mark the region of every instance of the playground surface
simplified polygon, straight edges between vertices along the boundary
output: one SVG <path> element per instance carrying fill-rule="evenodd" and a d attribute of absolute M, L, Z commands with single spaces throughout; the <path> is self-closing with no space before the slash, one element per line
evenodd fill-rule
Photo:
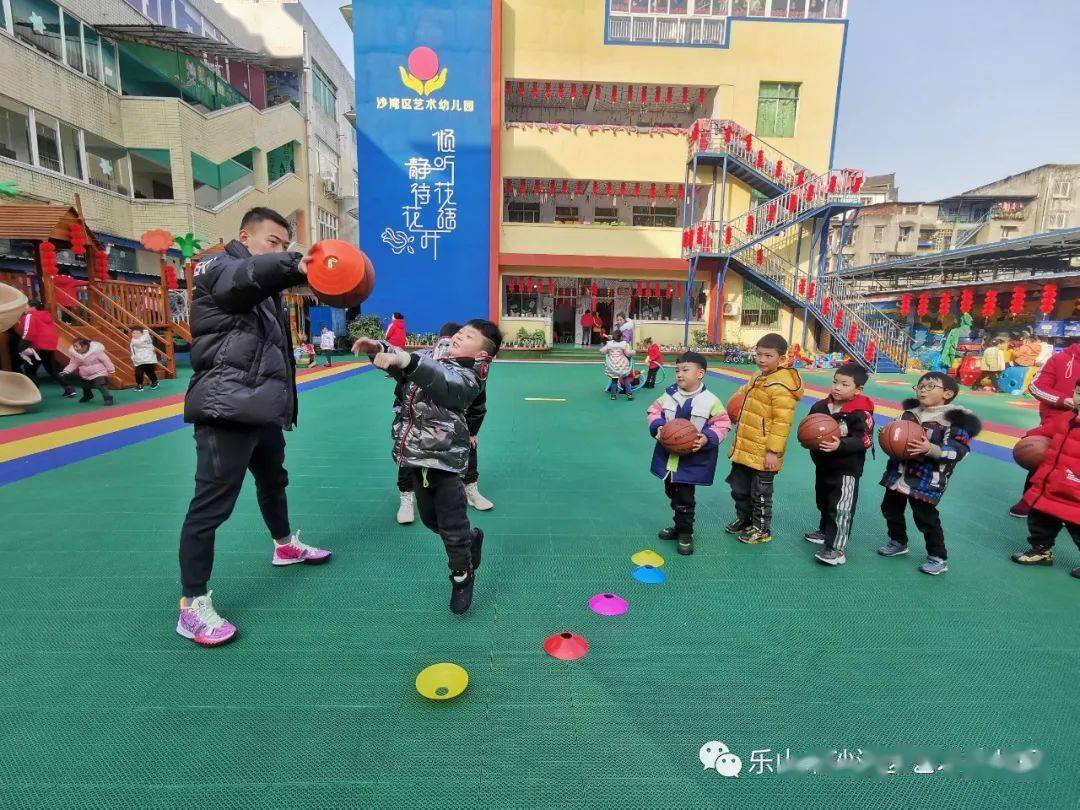
<path fill-rule="evenodd" d="M 519 807 L 1074 807 L 1080 805 L 1080 582 L 1067 576 L 1080 554 L 1063 534 L 1054 568 L 1022 569 L 1008 555 L 1024 547 L 1025 523 L 1006 515 L 1024 480 L 1007 449 L 1037 416 L 1017 398 L 962 394 L 959 402 L 983 416 L 989 428 L 956 472 L 942 505 L 951 571 L 937 578 L 918 573 L 922 545 L 913 532 L 911 556 L 885 560 L 874 552 L 885 540 L 878 482 L 884 459 L 868 459 L 846 567 L 814 565 L 803 532 L 816 527 L 810 457 L 792 441 L 777 487 L 773 543 L 746 547 L 721 531 L 733 508 L 724 483 L 699 490 L 696 554 L 684 559 L 655 535 L 671 518 L 661 483 L 648 473 L 652 443 L 645 426 L 646 390 L 632 402 L 607 400 L 599 365 L 499 362 L 489 380 L 489 415 L 480 435 L 481 486 L 496 510 L 469 514 L 488 535 L 472 611 L 452 616 L 442 543 L 419 524 L 400 527 L 388 437 L 392 386 L 379 371 L 352 362 L 301 376 L 300 428 L 288 436 L 291 514 L 304 539 L 336 553 L 328 567 L 275 569 L 250 481 L 217 540 L 214 605 L 241 629 L 236 642 L 216 650 L 199 649 L 175 635 L 178 531 L 191 493 L 195 459 L 191 431 L 178 416 L 182 381 L 168 381 L 157 392 L 121 392 L 117 407 L 80 406 L 46 395 L 46 412 L 0 423 L 1 592 L 0 806 Z M 912 773 L 911 752 L 920 751 L 939 763 L 997 749 L 1042 752 L 1032 772 Z M 789 750 L 792 758 L 908 755 L 895 776 L 820 767 L 817 774 L 777 774 L 771 762 Z M 413 689 L 418 671 L 445 660 L 469 671 L 468 691 L 454 701 L 429 703 Z M 587 657 L 567 664 L 544 655 L 542 641 L 560 630 L 581 633 L 591 644 Z M 738 780 L 703 768 L 698 749 L 721 740 L 743 761 Z M 632 579 L 630 555 L 644 548 L 663 555 L 666 583 L 648 586 Z M 887 419 L 915 379 L 897 375 L 868 387 Z M 622 617 L 598 617 L 585 604 L 602 591 L 620 594 L 630 605 Z M 726 401 L 750 366 L 712 374 L 708 385 Z M 808 389 L 827 389 L 829 372 L 805 373 Z"/>

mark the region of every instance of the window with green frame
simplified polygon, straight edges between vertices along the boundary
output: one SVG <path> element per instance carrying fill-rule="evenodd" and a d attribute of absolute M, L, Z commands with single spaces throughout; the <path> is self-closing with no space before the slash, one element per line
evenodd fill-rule
<path fill-rule="evenodd" d="M 296 174 L 295 159 L 295 141 L 290 141 L 266 153 L 268 182 L 272 184 L 287 174 Z"/>
<path fill-rule="evenodd" d="M 762 82 L 759 86 L 759 95 L 756 134 L 761 137 L 794 137 L 795 131 L 800 85 L 795 83 Z"/>
<path fill-rule="evenodd" d="M 775 298 L 748 284 L 744 284 L 742 300 L 741 325 L 748 327 L 774 327 L 779 325 L 779 302 Z"/>
<path fill-rule="evenodd" d="M 317 66 L 313 66 L 312 73 L 312 86 L 314 101 L 331 117 L 336 119 L 336 92 L 333 85 L 321 70 Z"/>

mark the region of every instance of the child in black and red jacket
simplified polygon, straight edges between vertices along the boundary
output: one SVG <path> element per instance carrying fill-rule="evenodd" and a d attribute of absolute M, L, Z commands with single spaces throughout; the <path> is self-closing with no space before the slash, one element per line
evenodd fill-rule
<path fill-rule="evenodd" d="M 858 497 L 859 481 L 863 472 L 866 453 L 872 444 L 874 403 L 862 393 L 869 374 L 856 363 L 845 363 L 835 371 L 830 395 L 811 406 L 810 413 L 831 415 L 840 427 L 840 437 L 821 444 L 819 449 L 810 451 L 816 470 L 816 501 L 820 515 L 819 530 L 805 534 L 806 541 L 825 546 L 813 556 L 821 564 L 836 566 L 846 563 L 845 550 L 849 539 Z"/>

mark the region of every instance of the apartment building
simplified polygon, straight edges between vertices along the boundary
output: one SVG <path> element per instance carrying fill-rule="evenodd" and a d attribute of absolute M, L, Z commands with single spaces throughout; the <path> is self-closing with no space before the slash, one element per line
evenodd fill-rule
<path fill-rule="evenodd" d="M 20 78 L 0 84 L 0 179 L 16 182 L 19 195 L 13 202 L 71 204 L 78 194 L 88 224 L 109 248 L 110 270 L 124 278 L 160 275 L 157 256 L 142 249 L 138 239 L 147 230 L 161 228 L 213 242 L 236 234 L 243 211 L 260 204 L 282 211 L 297 225 L 300 242 L 315 242 L 325 219 L 327 233 L 350 235 L 340 222 L 353 222 L 355 174 L 348 113 L 352 91 L 350 75 L 317 33 L 309 30 L 294 53 L 280 55 L 264 48 L 241 14 L 211 0 L 0 0 L 0 75 Z M 0 265 L 25 272 L 34 266 L 22 245 L 0 242 Z M 331 158 L 321 162 L 313 145 L 321 132 L 333 155 L 347 155 L 334 172 Z M 58 260 L 80 273 L 79 265 L 62 250 Z M 291 6 L 300 6 L 286 1 L 260 4 L 267 9 Z"/>
<path fill-rule="evenodd" d="M 581 340 L 580 315 L 595 308 L 607 326 L 619 311 L 634 317 L 638 334 L 668 344 L 682 343 L 688 331 L 750 343 L 767 330 L 804 338 L 809 317 L 762 276 L 721 256 L 727 222 L 765 206 L 751 235 L 738 228 L 742 257 L 768 249 L 768 262 L 783 261 L 781 286 L 793 295 L 798 283 L 792 268 L 803 267 L 803 290 L 811 261 L 818 256 L 820 222 L 809 218 L 845 195 L 845 204 L 858 204 L 849 177 L 829 177 L 847 27 L 844 2 L 695 0 L 509 0 L 462 3 L 451 12 L 435 3 L 411 0 L 390 8 L 370 0 L 355 0 L 350 11 L 356 38 L 361 181 L 361 243 L 370 248 L 381 279 L 371 306 L 377 311 L 406 308 L 428 327 L 455 313 L 456 294 L 449 292 L 429 314 L 404 301 L 418 278 L 444 284 L 449 270 L 471 299 L 481 295 L 507 335 L 543 330 L 553 344 Z M 478 126 L 466 144 L 485 192 L 476 212 L 459 204 L 453 229 L 413 225 L 421 206 L 403 187 L 402 171 L 382 173 L 365 154 L 387 155 L 400 166 L 413 166 L 409 128 L 386 135 L 388 127 L 420 119 L 417 136 L 455 126 L 458 192 L 462 184 L 462 145 L 473 107 L 453 109 L 464 92 L 462 64 L 483 65 L 476 87 L 489 87 L 490 98 L 475 95 Z M 466 241 L 475 253 L 490 251 L 487 279 L 473 284 L 474 269 L 448 252 Z M 769 220 L 768 207 L 791 202 L 792 215 Z M 439 246 L 435 266 L 425 239 Z M 396 31 L 396 41 L 380 39 L 382 31 Z"/>

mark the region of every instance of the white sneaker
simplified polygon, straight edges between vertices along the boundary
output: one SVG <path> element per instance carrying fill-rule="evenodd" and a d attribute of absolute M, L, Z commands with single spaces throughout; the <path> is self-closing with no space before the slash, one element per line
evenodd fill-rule
<path fill-rule="evenodd" d="M 410 524 L 414 522 L 414 492 L 400 492 L 400 505 L 397 514 L 397 522 L 400 524 Z"/>
<path fill-rule="evenodd" d="M 483 496 L 478 489 L 478 485 L 476 482 L 466 485 L 465 489 L 467 497 L 468 504 L 479 511 L 487 511 L 493 509 L 493 503 Z"/>

